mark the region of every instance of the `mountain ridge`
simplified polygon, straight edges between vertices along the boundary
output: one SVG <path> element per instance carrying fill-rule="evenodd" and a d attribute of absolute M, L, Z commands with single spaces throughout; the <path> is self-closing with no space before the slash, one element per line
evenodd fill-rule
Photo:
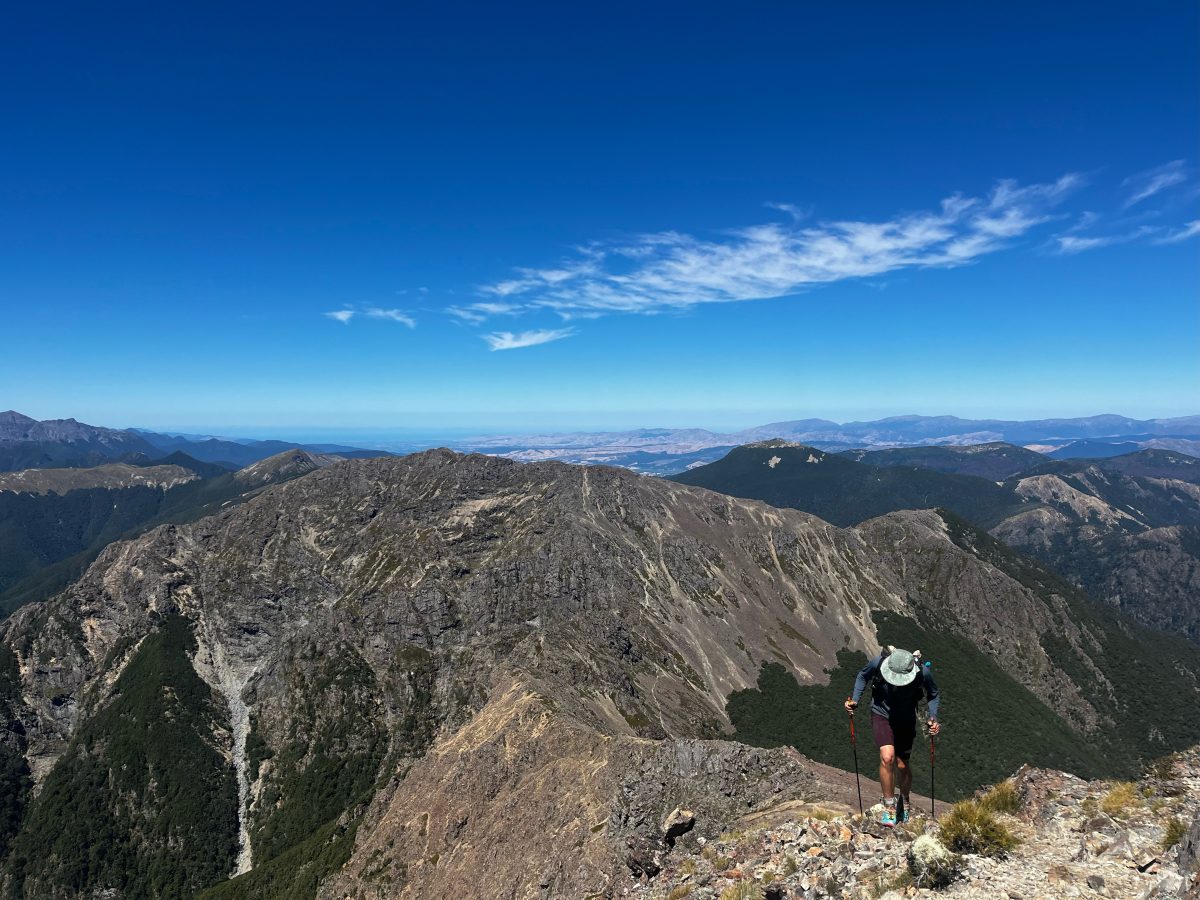
<path fill-rule="evenodd" d="M 980 477 L 911 464 L 911 451 L 875 451 L 886 459 L 899 455 L 904 464 L 879 466 L 802 445 L 777 442 L 739 447 L 718 461 L 675 476 L 673 480 L 814 513 L 846 527 L 900 509 L 944 507 L 1048 566 L 1098 601 L 1116 606 L 1145 624 L 1200 640 L 1200 615 L 1191 599 L 1200 582 L 1200 460 L 1168 450 L 1148 450 L 1104 459 L 1048 460 L 999 482 Z M 954 456 L 961 451 L 921 450 L 920 456 Z"/>
<path fill-rule="evenodd" d="M 1021 651 L 984 640 L 992 621 L 963 619 L 960 626 L 1049 702 L 1095 691 L 1083 647 L 1115 639 L 1104 629 L 1065 630 L 1054 589 L 1033 590 L 948 538 L 947 521 L 932 512 L 893 516 L 884 532 L 839 529 L 811 516 L 613 469 L 511 461 L 438 449 L 404 458 L 340 461 L 268 489 L 236 507 L 188 525 L 164 525 L 134 540 L 111 545 L 63 594 L 19 610 L 0 627 L 0 655 L 12 660 L 3 690 L 9 719 L 7 770 L 41 785 L 76 783 L 85 773 L 126 765 L 108 709 L 124 672 L 156 683 L 157 671 L 193 670 L 204 684 L 189 722 L 216 715 L 214 727 L 179 734 L 191 754 L 213 742 L 233 772 L 239 800 L 221 801 L 202 847 L 248 847 L 249 872 L 211 887 L 212 898 L 276 896 L 446 896 L 473 883 L 476 895 L 545 891 L 568 896 L 621 884 L 673 806 L 698 803 L 706 814 L 700 833 L 712 836 L 737 814 L 775 802 L 779 792 L 813 801 L 832 790 L 822 769 L 790 751 L 729 744 L 728 696 L 755 686 L 763 666 L 778 661 L 806 685 L 823 684 L 842 650 L 872 653 L 882 639 L 870 614 L 946 617 L 938 573 L 954 573 L 963 588 L 947 602 L 964 612 L 983 581 L 1031 613 L 1019 619 Z M 70 892 L 102 887 L 73 868 L 88 845 L 2 868 L 9 883 Z M 157 839 L 141 822 L 152 780 L 136 783 L 121 802 L 134 816 L 114 834 L 139 859 L 157 858 Z M 17 780 L 22 820 L 48 829 L 59 814 L 47 786 L 35 796 Z M 932 574 L 919 576 L 889 560 L 895 540 L 927 544 Z M 1188 734 L 1174 724 L 1161 739 L 1111 733 L 1130 761 Z M 1110 710 L 1098 709 L 1071 727 L 1104 729 Z M 1060 641 L 1047 651 L 1036 637 L 1039 622 Z M 242 856 L 231 851 L 220 862 L 233 875 Z M 1164 666 L 1177 660 L 1166 643 L 1156 653 Z M 550 826 L 561 838 L 548 850 L 544 835 Z M 1113 684 L 1124 705 L 1130 686 Z"/>

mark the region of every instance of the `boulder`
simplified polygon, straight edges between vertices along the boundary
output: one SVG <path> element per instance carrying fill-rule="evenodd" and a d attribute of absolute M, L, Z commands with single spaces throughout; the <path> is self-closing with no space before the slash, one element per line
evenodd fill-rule
<path fill-rule="evenodd" d="M 692 810 L 676 807 L 666 818 L 662 823 L 663 841 L 669 847 L 674 847 L 676 840 L 694 828 L 696 820 L 695 814 Z"/>

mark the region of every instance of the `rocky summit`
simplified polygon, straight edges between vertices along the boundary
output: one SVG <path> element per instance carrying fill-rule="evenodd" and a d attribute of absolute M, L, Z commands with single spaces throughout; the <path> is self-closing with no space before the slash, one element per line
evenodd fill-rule
<path fill-rule="evenodd" d="M 1150 697 L 1136 722 L 1137 678 L 1172 678 L 1177 690 L 1197 690 L 1197 665 L 1165 643 L 1145 654 L 1135 632 L 1074 614 L 1072 593 L 969 527 L 933 512 L 897 513 L 845 530 L 803 513 L 611 469 L 532 464 L 438 450 L 397 459 L 292 461 L 307 472 L 191 525 L 166 525 L 110 547 L 64 592 L 16 611 L 0 630 L 0 690 L 7 721 L 1 740 L 0 892 L 12 897 L 401 898 L 469 896 L 507 898 L 608 897 L 673 885 L 675 861 L 741 826 L 819 807 L 834 816 L 849 803 L 849 775 L 781 745 L 829 738 L 845 753 L 843 712 L 830 728 L 775 707 L 800 733 L 786 739 L 750 735 L 754 709 L 734 723 L 732 697 L 750 698 L 777 669 L 797 691 L 829 691 L 819 708 L 837 710 L 843 663 L 876 652 L 881 624 L 944 640 L 948 671 L 985 671 L 1007 718 L 1000 724 L 1032 754 L 1049 740 L 1101 740 L 1121 766 L 1197 741 L 1195 718 Z M 959 759 L 959 777 L 978 785 L 988 769 Z M 777 826 L 815 835 L 833 827 L 794 821 Z M 1105 765 L 1084 753 L 1078 767 Z"/>

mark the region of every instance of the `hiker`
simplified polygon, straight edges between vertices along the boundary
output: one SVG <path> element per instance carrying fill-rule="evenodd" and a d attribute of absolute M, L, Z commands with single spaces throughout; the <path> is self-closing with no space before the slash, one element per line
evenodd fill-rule
<path fill-rule="evenodd" d="M 938 720 L 939 690 L 933 678 L 930 664 L 923 667 L 919 664 L 920 652 L 913 653 L 889 646 L 869 662 L 857 675 L 852 695 L 843 705 L 852 715 L 868 683 L 872 685 L 871 711 L 874 738 L 880 754 L 879 778 L 883 795 L 884 811 L 880 820 L 884 826 L 894 826 L 897 821 L 897 804 L 895 793 L 897 786 L 901 797 L 900 822 L 909 820 L 912 773 L 909 759 L 915 737 L 917 709 L 923 692 L 928 700 L 927 726 L 930 736 L 936 736 L 940 731 Z"/>

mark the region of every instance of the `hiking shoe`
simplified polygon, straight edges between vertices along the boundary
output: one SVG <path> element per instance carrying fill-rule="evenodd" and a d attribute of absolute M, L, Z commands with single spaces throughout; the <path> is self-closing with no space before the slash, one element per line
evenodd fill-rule
<path fill-rule="evenodd" d="M 880 817 L 880 823 L 886 827 L 894 827 L 896 824 L 896 810 L 892 807 L 885 807 Z"/>
<path fill-rule="evenodd" d="M 900 823 L 905 823 L 909 822 L 910 818 L 910 813 L 909 809 L 906 804 L 899 818 Z"/>

